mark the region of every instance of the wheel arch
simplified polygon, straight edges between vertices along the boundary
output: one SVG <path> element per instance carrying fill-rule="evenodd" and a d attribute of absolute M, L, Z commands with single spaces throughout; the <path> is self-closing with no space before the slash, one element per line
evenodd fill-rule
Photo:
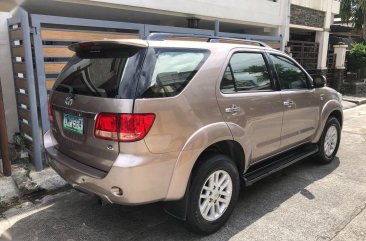
<path fill-rule="evenodd" d="M 197 159 L 192 169 L 192 173 L 194 171 L 198 165 L 202 162 L 204 162 L 204 158 L 203 158 L 206 153 L 216 152 L 227 156 L 232 160 L 233 160 L 235 164 L 238 169 L 239 173 L 243 173 L 245 168 L 245 155 L 244 150 L 241 145 L 237 141 L 233 140 L 225 140 L 217 142 L 209 146 L 204 150 L 202 152 Z"/>
<path fill-rule="evenodd" d="M 166 212 L 175 217 L 181 220 L 186 220 L 188 203 L 189 199 L 189 192 L 192 175 L 198 167 L 200 165 L 205 162 L 205 155 L 211 155 L 214 153 L 218 153 L 223 154 L 229 157 L 235 164 L 238 169 L 239 174 L 243 173 L 245 168 L 245 154 L 243 149 L 239 143 L 233 140 L 227 139 L 228 140 L 223 140 L 213 143 L 205 148 L 197 157 L 191 169 L 185 188 L 183 197 L 178 200 L 174 201 L 168 201 L 164 203 L 164 208 Z"/>
<path fill-rule="evenodd" d="M 185 219 L 185 210 L 188 193 L 187 191 L 190 183 L 191 175 L 195 167 L 202 159 L 201 157 L 207 153 L 215 151 L 227 155 L 234 160 L 235 163 L 238 168 L 239 172 L 243 172 L 245 165 L 245 156 L 244 151 L 240 144 L 234 140 L 227 123 L 223 122 L 219 122 L 205 126 L 194 133 L 187 141 L 179 155 L 172 176 L 165 200 L 165 210 L 172 215 L 180 219 Z"/>
<path fill-rule="evenodd" d="M 341 128 L 343 124 L 343 112 L 341 104 L 337 101 L 333 100 L 328 102 L 324 105 L 324 106 L 320 114 L 319 125 L 314 138 L 312 142 L 317 143 L 319 141 L 322 134 L 327 121 L 330 117 L 335 117 L 340 122 Z"/>
<path fill-rule="evenodd" d="M 327 120 L 331 118 L 332 117 L 336 118 L 338 121 L 341 127 L 343 126 L 343 116 L 342 112 L 338 110 L 335 110 L 331 112 L 328 117 Z"/>

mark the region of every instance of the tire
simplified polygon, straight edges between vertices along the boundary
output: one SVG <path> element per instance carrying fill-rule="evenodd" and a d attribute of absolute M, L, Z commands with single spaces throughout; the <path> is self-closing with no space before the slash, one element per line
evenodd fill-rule
<path fill-rule="evenodd" d="M 237 168 L 233 161 L 228 157 L 222 154 L 216 153 L 210 153 L 201 157 L 199 161 L 199 165 L 195 169 L 192 175 L 192 181 L 190 187 L 186 223 L 193 232 L 204 235 L 213 233 L 220 229 L 226 222 L 229 218 L 237 202 L 239 194 L 240 186 L 239 173 Z M 216 188 L 215 190 L 209 193 L 208 189 L 213 190 L 211 184 L 215 184 Z M 214 179 L 219 181 L 224 183 L 217 185 Z M 204 216 L 205 211 L 209 210 L 207 214 Z M 213 206 L 215 208 L 207 208 Z M 231 198 L 230 195 L 230 189 L 231 191 Z"/>
<path fill-rule="evenodd" d="M 327 164 L 331 162 L 332 162 L 336 155 L 339 147 L 341 135 L 341 128 L 339 122 L 336 118 L 332 117 L 327 120 L 321 138 L 318 144 L 319 148 L 319 152 L 316 156 L 316 161 L 321 164 Z M 330 137 L 334 136 L 336 136 L 336 140 L 335 140 Z M 327 135 L 327 134 L 331 136 L 327 136 Z M 336 131 L 336 133 L 333 132 Z"/>

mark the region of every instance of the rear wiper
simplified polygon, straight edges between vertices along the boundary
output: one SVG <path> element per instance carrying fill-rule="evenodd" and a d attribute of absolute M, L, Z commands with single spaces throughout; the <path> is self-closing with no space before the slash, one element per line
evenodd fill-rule
<path fill-rule="evenodd" d="M 70 94 L 70 98 L 74 99 L 75 96 L 74 89 L 72 86 L 64 84 L 60 84 L 57 86 L 67 88 L 69 92 L 68 93 Z"/>

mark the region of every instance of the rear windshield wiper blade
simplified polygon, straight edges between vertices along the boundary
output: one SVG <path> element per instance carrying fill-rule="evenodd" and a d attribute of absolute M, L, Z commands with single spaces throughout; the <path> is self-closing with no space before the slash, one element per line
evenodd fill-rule
<path fill-rule="evenodd" d="M 69 92 L 67 93 L 69 93 L 71 98 L 74 98 L 75 94 L 74 92 L 74 88 L 72 86 L 64 84 L 58 84 L 58 87 L 63 87 L 67 89 L 68 89 Z"/>

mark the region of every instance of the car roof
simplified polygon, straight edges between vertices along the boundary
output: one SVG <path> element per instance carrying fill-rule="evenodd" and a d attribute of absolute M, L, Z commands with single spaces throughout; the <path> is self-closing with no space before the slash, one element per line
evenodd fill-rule
<path fill-rule="evenodd" d="M 269 47 L 266 47 L 248 44 L 244 42 L 243 43 L 227 42 L 208 42 L 197 39 L 181 40 L 153 40 L 131 39 L 118 39 L 112 40 L 107 39 L 95 41 L 85 42 L 69 45 L 69 50 L 76 51 L 84 45 L 108 46 L 116 48 L 119 46 L 126 46 L 143 47 L 166 48 L 185 48 L 196 49 L 219 50 L 229 50 L 238 48 L 250 50 L 269 50 L 273 52 L 277 52 L 282 53 L 282 52 Z"/>

